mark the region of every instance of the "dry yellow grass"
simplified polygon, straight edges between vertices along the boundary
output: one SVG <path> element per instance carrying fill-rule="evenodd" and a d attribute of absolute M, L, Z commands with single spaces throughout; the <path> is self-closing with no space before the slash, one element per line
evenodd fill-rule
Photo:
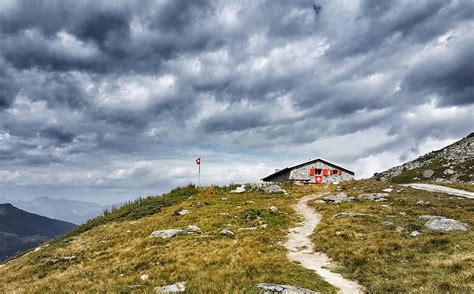
<path fill-rule="evenodd" d="M 285 240 L 288 228 L 297 221 L 290 207 L 302 193 L 297 191 L 287 196 L 279 195 L 266 195 L 260 192 L 240 194 L 231 194 L 225 188 L 205 188 L 192 198 L 167 208 L 156 214 L 135 220 L 109 222 L 72 237 L 55 242 L 39 251 L 14 259 L 0 270 L 0 292 L 38 293 L 53 292 L 151 292 L 155 287 L 186 280 L 188 293 L 234 293 L 255 292 L 254 286 L 260 282 L 270 282 L 290 284 L 332 294 L 336 290 L 312 272 L 288 261 L 285 249 L 279 244 Z M 147 238 L 153 230 L 176 228 L 186 229 L 189 224 L 197 225 L 205 232 L 201 235 L 192 234 L 168 239 Z M 258 225 L 263 220 L 269 227 L 253 231 L 237 231 L 242 227 Z M 191 210 L 190 214 L 176 217 L 172 212 L 181 207 Z M 219 232 L 226 227 L 237 234 L 232 238 L 221 236 Z M 52 259 L 75 255 L 76 259 L 53 262 Z M 195 202 L 208 202 L 208 206 L 198 207 L 191 206 Z M 279 213 L 270 213 L 268 208 L 273 205 L 279 209 Z M 139 278 L 144 273 L 150 278 L 144 282 Z"/>
<path fill-rule="evenodd" d="M 335 204 L 312 203 L 313 207 L 324 214 L 323 220 L 312 238 L 317 249 L 325 252 L 339 263 L 339 271 L 363 284 L 369 293 L 474 293 L 474 233 L 472 229 L 474 222 L 474 200 L 456 197 L 440 193 L 434 193 L 422 191 L 387 183 L 370 181 L 345 182 L 341 186 L 351 196 L 356 196 L 364 192 L 380 192 L 391 185 L 396 189 L 385 202 L 358 201 Z M 455 219 L 469 224 L 472 228 L 467 232 L 462 231 L 442 233 L 429 230 L 418 216 L 423 214 L 438 215 Z M 370 213 L 371 217 L 332 218 L 336 212 L 350 212 Z M 415 237 L 408 236 L 415 229 L 423 234 Z M 419 199 L 430 203 L 427 205 L 415 205 Z M 387 226 L 382 223 L 386 221 L 392 222 L 395 226 Z M 335 192 L 335 186 L 330 186 L 325 189 Z M 401 233 L 396 231 L 397 226 L 405 228 Z M 381 207 L 388 204 L 390 208 Z"/>

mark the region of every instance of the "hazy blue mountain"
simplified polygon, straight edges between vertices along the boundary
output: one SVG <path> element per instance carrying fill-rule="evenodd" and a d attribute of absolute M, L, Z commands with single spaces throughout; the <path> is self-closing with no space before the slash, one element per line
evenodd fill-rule
<path fill-rule="evenodd" d="M 96 203 L 72 200 L 64 199 L 52 199 L 48 197 L 40 197 L 33 200 L 27 201 L 22 200 L 0 199 L 0 203 L 10 203 L 19 208 L 26 211 L 51 218 L 73 223 L 76 224 L 81 224 L 85 222 L 89 219 L 93 218 L 102 213 L 105 208 L 109 208 L 109 206 L 102 206 Z"/>
<path fill-rule="evenodd" d="M 0 204 L 0 261 L 1 261 L 22 251 L 33 248 L 50 239 L 63 234 L 74 228 L 74 224 L 37 215 L 25 211 L 13 206 L 12 204 L 7 203 L 5 204 Z"/>

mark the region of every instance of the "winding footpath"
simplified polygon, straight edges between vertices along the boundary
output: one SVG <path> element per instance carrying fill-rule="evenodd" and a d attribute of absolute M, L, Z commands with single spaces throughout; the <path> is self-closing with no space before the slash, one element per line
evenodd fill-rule
<path fill-rule="evenodd" d="M 300 226 L 290 229 L 287 242 L 283 245 L 288 249 L 288 258 L 292 261 L 299 262 L 302 266 L 315 272 L 330 284 L 339 289 L 338 293 L 347 294 L 363 293 L 363 287 L 354 281 L 348 280 L 338 273 L 334 273 L 329 270 L 333 265 L 331 261 L 326 254 L 319 252 L 314 252 L 314 247 L 309 237 L 314 231 L 321 220 L 322 216 L 307 205 L 307 202 L 316 198 L 321 195 L 309 195 L 301 198 L 298 203 L 294 206 L 295 211 L 302 217 L 303 221 Z"/>
<path fill-rule="evenodd" d="M 415 183 L 411 183 L 413 184 L 405 184 L 402 186 L 408 186 L 417 189 L 433 192 L 440 192 L 461 197 L 469 198 L 470 199 L 474 199 L 474 193 L 472 192 L 467 191 L 459 189 L 452 188 L 444 186 L 431 184 Z"/>

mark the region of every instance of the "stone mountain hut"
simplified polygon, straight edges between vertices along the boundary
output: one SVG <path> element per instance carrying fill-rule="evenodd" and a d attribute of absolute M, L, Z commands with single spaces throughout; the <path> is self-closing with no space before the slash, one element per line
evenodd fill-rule
<path fill-rule="evenodd" d="M 330 183 L 334 182 L 354 179 L 354 172 L 342 167 L 319 158 L 290 167 L 287 167 L 283 169 L 277 170 L 274 173 L 260 179 L 265 182 L 289 182 L 287 181 L 305 183 Z"/>

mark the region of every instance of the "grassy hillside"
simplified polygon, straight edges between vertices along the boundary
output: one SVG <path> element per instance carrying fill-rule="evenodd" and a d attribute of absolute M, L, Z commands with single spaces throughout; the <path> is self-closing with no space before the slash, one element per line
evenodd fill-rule
<path fill-rule="evenodd" d="M 192 186 L 176 189 L 161 197 L 153 197 L 134 202 L 78 227 L 68 235 L 50 242 L 39 250 L 13 259 L 0 269 L 0 293 L 87 292 L 148 293 L 158 286 L 186 281 L 187 293 L 255 293 L 255 284 L 265 282 L 296 285 L 324 293 L 335 293 L 335 289 L 315 274 L 288 260 L 282 244 L 286 239 L 288 230 L 299 221 L 291 207 L 301 197 L 312 193 L 327 192 L 333 194 L 345 190 L 351 197 L 366 192 L 379 192 L 391 186 L 394 190 L 386 202 L 358 201 L 331 204 L 314 201 L 309 204 L 323 214 L 323 220 L 312 237 L 316 249 L 326 253 L 337 262 L 336 270 L 364 285 L 369 293 L 474 293 L 474 232 L 474 200 L 449 196 L 445 194 L 426 192 L 379 181 L 348 181 L 338 186 L 330 185 L 285 187 L 290 191 L 290 195 L 268 195 L 258 191 L 235 194 L 230 193 L 231 187 L 214 187 L 198 189 Z M 471 227 L 470 231 L 442 233 L 428 230 L 418 216 L 423 214 L 440 215 L 468 223 Z M 149 238 L 150 233 L 158 229 L 186 228 L 190 224 L 199 226 L 203 230 L 203 234 L 190 234 L 167 239 Z M 338 212 L 361 212 L 370 216 L 347 218 L 333 218 Z M 236 232 L 234 237 L 223 237 L 219 232 L 225 228 Z M 187 215 L 175 215 L 175 211 L 181 208 L 189 210 Z M 413 237 L 408 234 L 415 230 L 421 232 L 421 236 Z M 150 276 L 146 281 L 140 279 L 141 274 Z M 258 230 L 238 230 L 255 226 Z M 271 205 L 279 209 L 275 213 L 270 210 Z M 417 206 L 419 200 L 430 203 Z M 388 220 L 393 226 L 384 225 Z"/>
<path fill-rule="evenodd" d="M 32 252 L 12 260 L 4 267 L 0 267 L 0 292 L 13 292 L 34 293 L 76 291 L 149 292 L 156 287 L 185 280 L 190 293 L 204 293 L 252 292 L 258 282 L 272 282 L 296 285 L 326 293 L 333 293 L 335 289 L 311 272 L 287 260 L 285 249 L 278 244 L 284 241 L 289 227 L 298 221 L 290 207 L 303 193 L 298 191 L 289 195 L 267 195 L 261 192 L 253 192 L 242 194 L 229 194 L 230 188 L 212 188 L 198 189 L 191 186 L 174 190 L 164 196 L 144 199 L 108 213 L 76 229 L 67 235 L 44 246 L 40 251 Z M 199 226 L 204 234 L 183 235 L 168 239 L 147 238 L 153 230 L 179 228 L 184 229 L 191 224 Z M 224 227 L 235 232 L 235 236 L 230 238 L 218 234 Z M 189 209 L 191 214 L 179 216 L 173 214 L 179 208 Z M 242 227 L 260 226 L 254 231 L 238 231 Z M 141 281 L 140 276 L 145 274 L 149 276 L 149 280 Z M 279 212 L 270 212 L 270 206 L 278 207 Z M 197 202 L 208 203 L 204 206 L 194 206 Z M 267 228 L 259 228 L 266 224 Z"/>
<path fill-rule="evenodd" d="M 316 210 L 325 213 L 322 222 L 312 237 L 317 249 L 325 252 L 342 266 L 337 269 L 363 284 L 370 293 L 474 293 L 474 233 L 472 229 L 474 225 L 474 199 L 452 197 L 446 194 L 426 192 L 383 182 L 367 181 L 351 181 L 342 183 L 341 189 L 347 192 L 349 196 L 356 196 L 368 192 L 382 192 L 383 189 L 391 187 L 395 189 L 387 201 L 379 202 L 365 200 L 333 204 L 313 202 L 312 205 Z M 424 221 L 417 217 L 421 215 L 437 215 L 455 219 L 467 223 L 472 227 L 470 231 L 436 232 L 424 227 Z M 371 216 L 347 218 L 334 218 L 333 215 L 340 212 L 351 212 L 364 213 Z M 408 235 L 413 231 L 419 231 L 422 235 L 415 237 Z M 416 205 L 419 200 L 430 203 L 423 205 Z M 394 225 L 384 225 L 384 222 L 392 222 Z M 399 233 L 397 227 L 404 228 Z"/>

